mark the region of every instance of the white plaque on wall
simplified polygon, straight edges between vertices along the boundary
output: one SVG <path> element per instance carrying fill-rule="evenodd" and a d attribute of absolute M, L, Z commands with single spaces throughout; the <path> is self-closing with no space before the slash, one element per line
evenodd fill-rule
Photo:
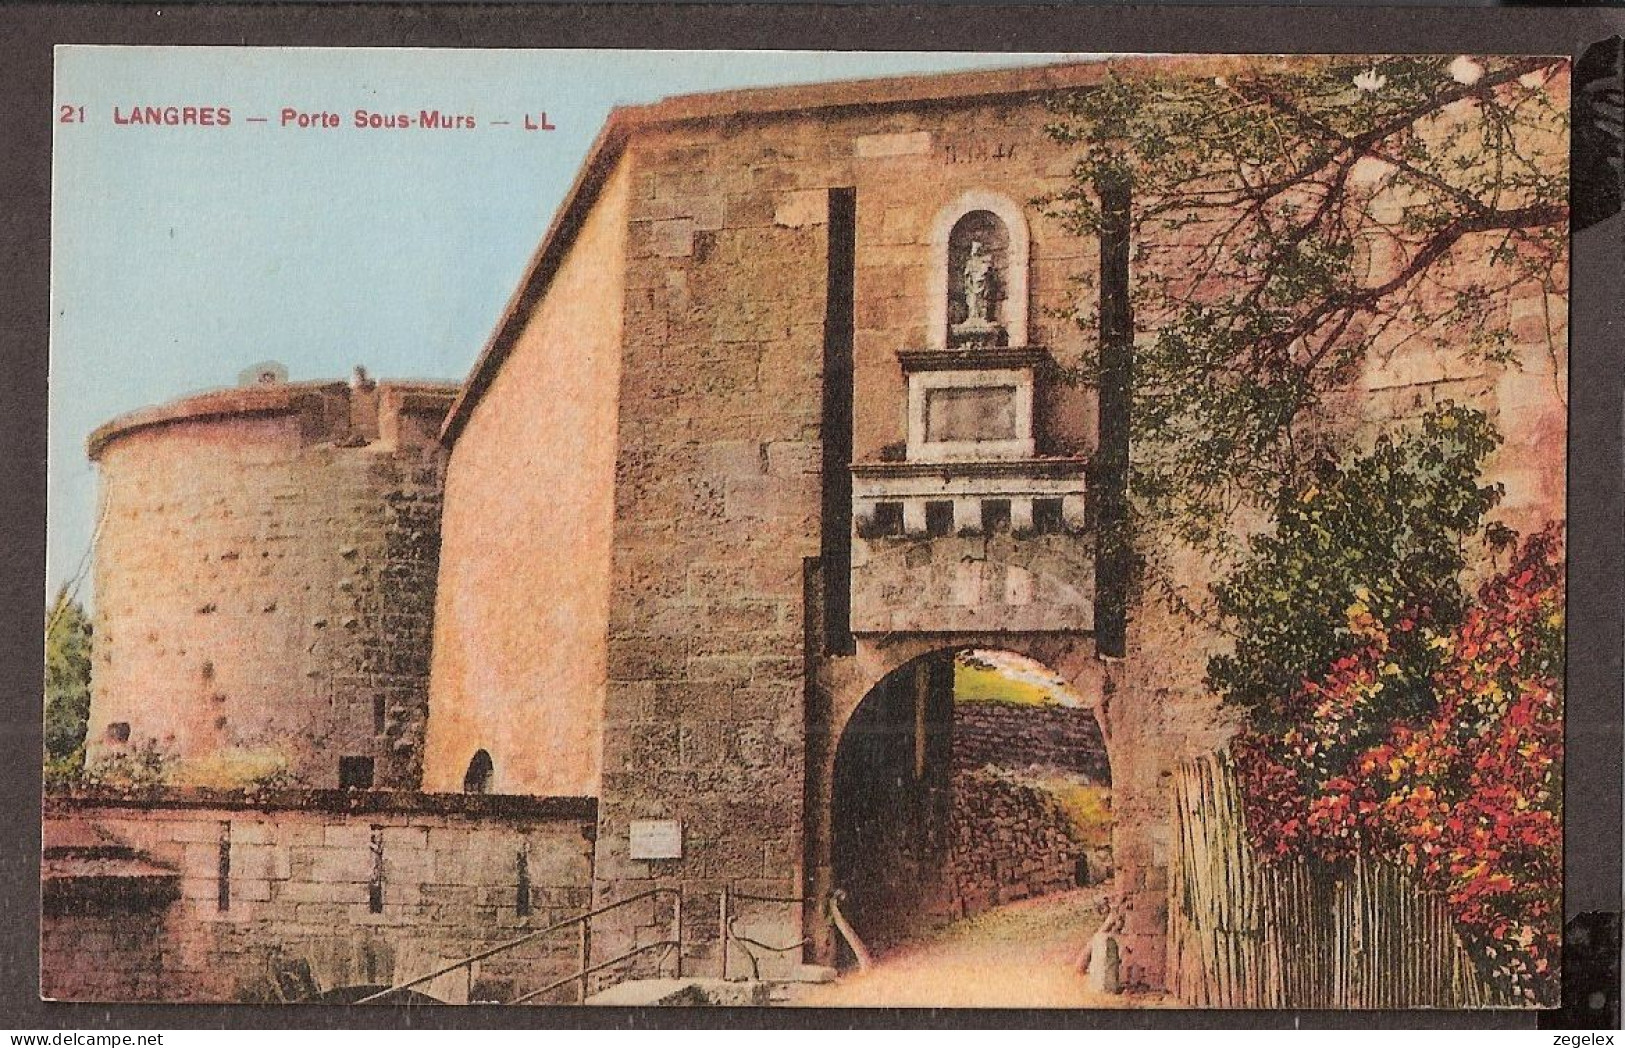
<path fill-rule="evenodd" d="M 633 820 L 630 825 L 630 859 L 638 860 L 678 859 L 682 857 L 682 835 L 681 822 L 674 820 Z"/>

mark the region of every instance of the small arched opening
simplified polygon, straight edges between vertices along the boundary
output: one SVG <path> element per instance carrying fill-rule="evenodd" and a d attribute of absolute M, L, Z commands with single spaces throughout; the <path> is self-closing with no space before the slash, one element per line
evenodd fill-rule
<path fill-rule="evenodd" d="M 494 772 L 493 760 L 485 749 L 481 749 L 473 755 L 466 772 L 463 783 L 463 792 L 471 794 L 488 794 L 491 790 Z"/>
<path fill-rule="evenodd" d="M 832 779 L 831 870 L 834 887 L 844 893 L 843 911 L 860 938 L 876 953 L 933 937 L 954 923 L 1016 902 L 1054 896 L 1056 921 L 1073 928 L 1080 947 L 1111 873 L 1111 771 L 1092 701 L 1042 664 L 1014 653 L 977 648 L 940 651 L 908 662 L 879 681 L 857 707 L 839 739 Z"/>

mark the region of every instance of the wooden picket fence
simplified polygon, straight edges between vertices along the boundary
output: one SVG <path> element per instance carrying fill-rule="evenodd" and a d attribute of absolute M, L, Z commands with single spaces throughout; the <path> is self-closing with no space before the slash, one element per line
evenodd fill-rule
<path fill-rule="evenodd" d="M 1344 869 L 1305 860 L 1262 864 L 1248 842 L 1237 777 L 1228 754 L 1212 754 L 1180 764 L 1173 777 L 1174 828 L 1178 838 L 1169 880 L 1169 990 L 1193 1007 L 1234 1008 L 1371 1009 L 1506 1007 L 1513 1003 L 1484 979 L 1458 938 L 1442 897 L 1419 890 L 1400 868 L 1378 859 L 1361 859 Z"/>

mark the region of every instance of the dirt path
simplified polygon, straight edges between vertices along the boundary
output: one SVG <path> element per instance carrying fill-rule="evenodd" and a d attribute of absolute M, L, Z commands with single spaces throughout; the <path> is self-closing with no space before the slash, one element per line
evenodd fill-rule
<path fill-rule="evenodd" d="M 800 1006 L 853 1007 L 1009 1007 L 1108 1008 L 1166 1006 L 1165 1000 L 1092 994 L 1083 975 L 1074 972 L 1073 961 L 1102 918 L 1097 911 L 1101 888 L 1064 893 L 1009 904 L 950 927 L 932 940 L 900 948 L 878 959 L 870 973 L 849 973 L 833 984 L 805 987 L 791 1003 Z"/>

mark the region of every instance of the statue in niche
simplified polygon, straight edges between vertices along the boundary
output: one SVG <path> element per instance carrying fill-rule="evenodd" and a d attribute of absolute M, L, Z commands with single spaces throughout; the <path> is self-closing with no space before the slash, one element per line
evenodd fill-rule
<path fill-rule="evenodd" d="M 972 240 L 963 271 L 964 300 L 968 323 L 979 322 L 991 324 L 993 319 L 989 311 L 991 304 L 992 258 L 985 250 L 980 240 Z"/>
<path fill-rule="evenodd" d="M 1003 294 L 1006 283 L 1009 237 L 1002 221 L 990 211 L 970 211 L 955 224 L 949 238 L 948 322 L 949 346 L 1004 345 L 1007 338 L 1006 329 L 1001 320 Z"/>

